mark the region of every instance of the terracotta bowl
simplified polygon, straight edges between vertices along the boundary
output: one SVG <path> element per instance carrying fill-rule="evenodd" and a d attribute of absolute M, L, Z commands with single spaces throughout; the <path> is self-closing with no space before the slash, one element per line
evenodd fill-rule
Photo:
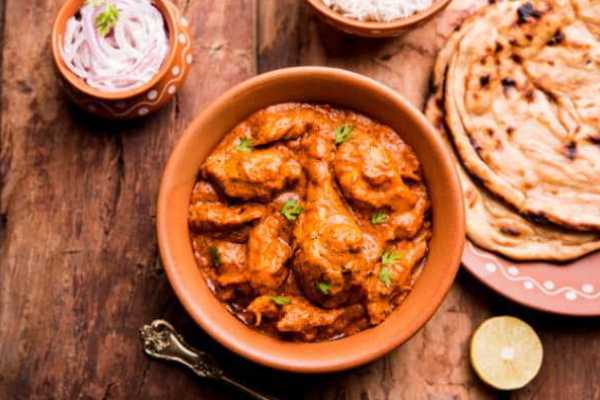
<path fill-rule="evenodd" d="M 465 235 L 462 196 L 453 162 L 440 138 L 421 113 L 393 90 L 366 77 L 343 70 L 320 67 L 300 67 L 280 70 L 257 76 L 228 91 L 207 108 L 193 121 L 172 152 L 162 178 L 157 213 L 157 229 L 160 252 L 167 275 L 182 304 L 199 325 L 224 346 L 244 357 L 267 366 L 288 371 L 312 373 L 337 371 L 357 366 L 378 358 L 407 340 L 425 324 L 440 304 L 451 286 L 460 263 Z M 423 166 L 423 171 L 432 199 L 433 233 L 430 252 L 423 270 L 413 290 L 403 303 L 380 325 L 349 337 L 334 341 L 315 343 L 292 343 L 273 338 L 249 328 L 229 313 L 208 288 L 193 255 L 187 221 L 187 212 L 192 188 L 201 165 L 212 150 L 231 129 L 255 111 L 274 104 L 290 101 L 324 103 L 357 111 L 394 128 L 405 141 L 413 147 Z"/>
<path fill-rule="evenodd" d="M 62 84 L 70 98 L 79 106 L 91 113 L 104 118 L 119 119 L 129 119 L 144 116 L 157 110 L 171 100 L 183 84 L 193 60 L 192 56 L 190 36 L 188 30 L 188 22 L 180 13 L 176 6 L 167 0 L 153 0 L 153 4 L 159 9 L 163 16 L 168 30 L 170 50 L 159 72 L 152 80 L 141 86 L 131 90 L 119 92 L 104 92 L 89 86 L 69 69 L 64 62 L 61 53 L 64 32 L 67 20 L 78 12 L 85 0 L 67 0 L 60 10 L 54 24 L 52 35 L 52 46 L 53 56 Z"/>
<path fill-rule="evenodd" d="M 447 7 L 451 0 L 433 0 L 433 4 L 428 8 L 409 17 L 388 22 L 365 22 L 350 18 L 345 17 L 325 5 L 322 0 L 306 0 L 321 18 L 331 25 L 347 33 L 359 36 L 378 38 L 397 36 L 426 22 L 438 13 Z"/>

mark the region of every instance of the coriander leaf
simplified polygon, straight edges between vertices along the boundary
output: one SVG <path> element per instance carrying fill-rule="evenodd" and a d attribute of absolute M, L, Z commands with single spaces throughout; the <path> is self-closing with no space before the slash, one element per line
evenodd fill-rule
<path fill-rule="evenodd" d="M 371 223 L 375 225 L 380 224 L 386 222 L 388 218 L 388 214 L 384 211 L 377 211 L 372 214 L 371 219 Z"/>
<path fill-rule="evenodd" d="M 402 257 L 401 253 L 398 252 L 393 250 L 386 250 L 383 254 L 381 258 L 382 264 L 384 265 L 388 265 L 393 264 L 397 261 Z"/>
<path fill-rule="evenodd" d="M 281 208 L 281 213 L 287 220 L 292 221 L 296 220 L 300 214 L 304 211 L 304 208 L 300 205 L 298 201 L 292 199 L 287 201 Z"/>
<path fill-rule="evenodd" d="M 217 247 L 211 245 L 208 249 L 210 257 L 211 263 L 213 266 L 217 268 L 221 266 L 221 260 L 220 253 Z"/>
<path fill-rule="evenodd" d="M 96 22 L 96 27 L 98 31 L 102 36 L 106 36 L 116 24 L 119 16 L 119 12 L 117 8 L 111 3 L 107 3 L 104 11 L 97 15 L 95 22 Z"/>
<path fill-rule="evenodd" d="M 289 297 L 285 296 L 271 296 L 271 300 L 276 304 L 280 306 L 286 305 L 291 303 L 291 299 Z"/>
<path fill-rule="evenodd" d="M 326 282 L 317 282 L 316 285 L 316 287 L 320 293 L 321 292 L 324 295 L 329 295 L 331 290 L 331 284 Z"/>
<path fill-rule="evenodd" d="M 390 287 L 392 283 L 392 273 L 390 269 L 388 267 L 382 266 L 379 272 L 378 277 L 381 282 L 387 287 Z"/>
<path fill-rule="evenodd" d="M 335 144 L 338 145 L 342 144 L 348 140 L 350 138 L 353 131 L 354 130 L 354 126 L 350 124 L 345 124 L 337 127 L 334 132 L 335 134 Z"/>
<path fill-rule="evenodd" d="M 253 149 L 252 139 L 248 138 L 241 138 L 238 144 L 235 149 L 239 152 L 251 152 Z"/>

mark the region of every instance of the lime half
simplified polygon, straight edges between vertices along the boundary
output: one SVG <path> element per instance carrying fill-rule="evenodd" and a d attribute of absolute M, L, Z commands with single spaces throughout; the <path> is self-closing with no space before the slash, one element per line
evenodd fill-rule
<path fill-rule="evenodd" d="M 474 369 L 482 380 L 493 387 L 502 390 L 512 390 L 521 388 L 530 382 L 538 373 L 542 363 L 543 355 L 543 350 L 541 342 L 535 331 L 526 323 L 518 318 L 507 316 L 499 316 L 487 320 L 480 325 L 473 335 L 471 342 L 471 362 Z"/>

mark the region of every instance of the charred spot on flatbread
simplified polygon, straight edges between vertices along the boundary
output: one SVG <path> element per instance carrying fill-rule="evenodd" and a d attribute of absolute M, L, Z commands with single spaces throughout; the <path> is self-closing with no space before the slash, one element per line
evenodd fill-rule
<path fill-rule="evenodd" d="M 565 153 L 566 157 L 570 160 L 574 160 L 576 158 L 577 154 L 577 143 L 574 141 L 570 141 L 565 147 Z"/>
<path fill-rule="evenodd" d="M 514 79 L 510 78 L 506 77 L 508 78 L 503 78 L 501 81 L 502 86 L 505 88 L 515 87 L 516 86 L 516 82 Z"/>
<path fill-rule="evenodd" d="M 480 158 L 482 158 L 481 151 L 482 151 L 482 147 L 473 136 L 469 136 L 469 141 L 474 150 L 475 150 Z"/>
<path fill-rule="evenodd" d="M 500 228 L 500 232 L 510 236 L 517 237 L 521 235 L 522 233 L 521 231 L 512 226 L 501 226 Z"/>
<path fill-rule="evenodd" d="M 590 136 L 586 139 L 591 143 L 600 146 L 600 135 L 596 136 Z"/>
<path fill-rule="evenodd" d="M 520 25 L 527 23 L 533 20 L 537 20 L 541 18 L 542 13 L 534 8 L 533 3 L 527 2 L 521 6 L 517 9 L 517 13 L 518 17 L 517 22 Z"/>
<path fill-rule="evenodd" d="M 551 223 L 548 217 L 544 212 L 540 212 L 534 213 L 529 212 L 524 214 L 525 217 L 529 220 L 537 224 L 544 225 L 550 225 Z"/>
<path fill-rule="evenodd" d="M 550 46 L 555 46 L 560 44 L 561 43 L 565 40 L 565 36 L 561 29 L 557 29 L 552 38 L 546 43 Z"/>
<path fill-rule="evenodd" d="M 490 81 L 490 77 L 489 75 L 485 75 L 480 77 L 480 86 L 483 88 L 487 87 L 489 85 Z"/>
<path fill-rule="evenodd" d="M 516 82 L 514 79 L 507 77 L 501 79 L 501 86 L 502 84 L 504 94 L 506 95 L 511 88 L 515 88 L 516 86 Z"/>
<path fill-rule="evenodd" d="M 530 103 L 534 102 L 535 100 L 535 91 L 532 89 L 528 89 L 525 93 L 525 99 Z"/>

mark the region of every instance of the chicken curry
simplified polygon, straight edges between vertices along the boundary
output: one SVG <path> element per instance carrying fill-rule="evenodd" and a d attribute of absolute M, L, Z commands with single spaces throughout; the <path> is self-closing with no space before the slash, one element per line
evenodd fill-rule
<path fill-rule="evenodd" d="M 430 202 L 415 153 L 393 130 L 356 113 L 323 105 L 286 103 L 260 110 L 235 127 L 222 141 L 204 163 L 192 192 L 189 210 L 189 224 L 195 257 L 211 289 L 230 311 L 246 324 L 285 340 L 304 341 L 321 341 L 344 337 L 381 323 L 406 296 L 411 289 L 427 251 L 431 230 L 429 211 Z"/>

